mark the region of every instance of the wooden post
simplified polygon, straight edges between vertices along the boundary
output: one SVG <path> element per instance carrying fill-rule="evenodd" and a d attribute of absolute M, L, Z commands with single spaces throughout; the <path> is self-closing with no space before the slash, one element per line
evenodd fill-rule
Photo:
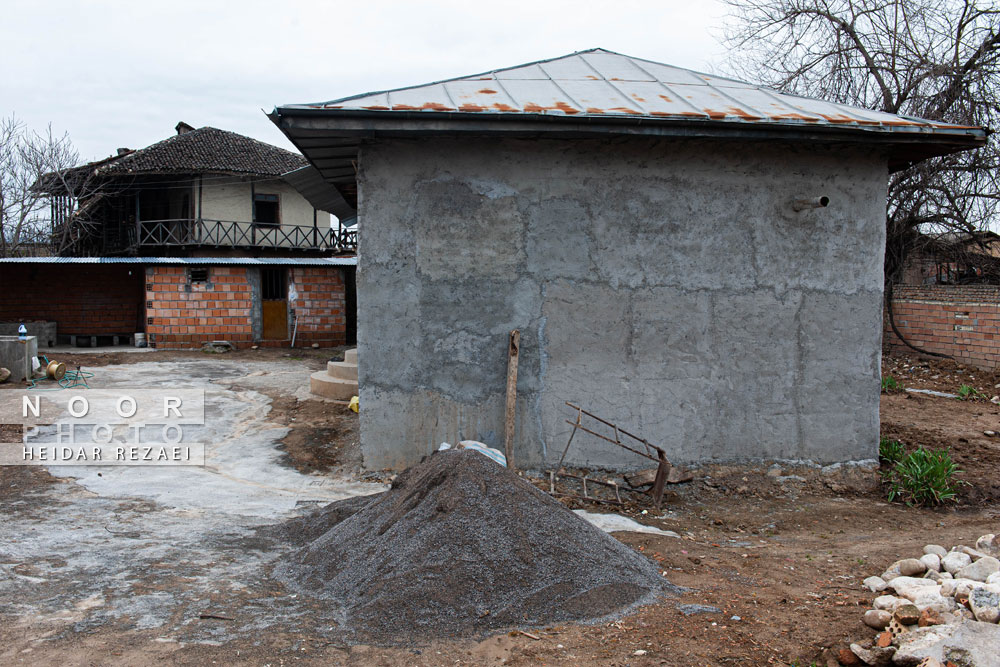
<path fill-rule="evenodd" d="M 659 452 L 657 470 L 652 490 L 651 491 L 654 507 L 660 510 L 664 492 L 664 488 L 671 466 L 662 452 Z"/>
<path fill-rule="evenodd" d="M 516 329 L 511 331 L 509 338 L 508 355 L 508 365 L 506 395 L 505 434 L 505 453 L 508 469 L 515 469 L 512 457 L 512 453 L 515 423 L 516 391 L 518 368 L 520 332 Z"/>

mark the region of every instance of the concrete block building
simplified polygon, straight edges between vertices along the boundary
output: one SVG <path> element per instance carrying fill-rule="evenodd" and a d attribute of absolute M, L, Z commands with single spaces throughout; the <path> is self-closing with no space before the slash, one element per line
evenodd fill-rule
<path fill-rule="evenodd" d="M 885 195 L 888 174 L 922 159 L 979 146 L 985 132 L 786 95 L 766 88 L 597 49 L 437 83 L 325 102 L 278 107 L 271 118 L 354 207 L 365 228 L 358 269 L 361 442 L 366 466 L 398 468 L 413 463 L 443 442 L 469 438 L 502 447 L 508 334 L 521 330 L 514 458 L 522 467 L 556 462 L 570 433 L 570 400 L 665 448 L 674 463 L 795 459 L 829 463 L 874 458 L 877 454 Z M 572 464 L 616 468 L 639 467 L 645 460 L 579 435 L 567 460 Z"/>

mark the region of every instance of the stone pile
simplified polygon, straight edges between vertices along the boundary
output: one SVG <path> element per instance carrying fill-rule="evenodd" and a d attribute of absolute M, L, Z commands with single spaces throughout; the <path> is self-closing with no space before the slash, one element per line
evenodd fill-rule
<path fill-rule="evenodd" d="M 959 545 L 949 550 L 934 544 L 926 545 L 920 558 L 906 558 L 895 562 L 880 576 L 870 576 L 862 582 L 868 590 L 879 594 L 863 617 L 864 624 L 881 632 L 873 645 L 852 644 L 849 654 L 841 658 L 842 664 L 896 665 L 933 665 L 935 661 L 945 664 L 954 657 L 961 657 L 965 661 L 957 664 L 1000 666 L 1000 571 L 1000 537 L 989 533 L 980 537 L 974 547 Z M 973 653 L 987 651 L 977 658 Z M 850 662 L 855 656 L 859 662 Z"/>

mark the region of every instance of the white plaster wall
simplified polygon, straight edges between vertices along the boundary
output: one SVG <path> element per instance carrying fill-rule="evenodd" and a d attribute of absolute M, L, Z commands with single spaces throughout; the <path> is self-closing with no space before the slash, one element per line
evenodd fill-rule
<path fill-rule="evenodd" d="M 206 175 L 203 182 L 202 199 L 202 219 L 240 222 L 241 233 L 250 235 L 252 216 L 252 194 L 274 194 L 279 195 L 281 227 L 280 234 L 277 228 L 258 227 L 255 234 L 258 243 L 265 245 L 292 246 L 302 239 L 285 240 L 290 227 L 309 228 L 301 230 L 307 235 L 306 241 L 311 241 L 309 234 L 314 222 L 314 210 L 311 204 L 290 185 L 279 179 L 258 179 L 252 186 L 250 181 L 232 177 L 221 177 Z M 330 214 L 320 211 L 316 215 L 316 225 L 321 230 L 328 230 L 332 224 Z"/>
<path fill-rule="evenodd" d="M 252 222 L 252 206 L 251 183 L 234 177 L 226 177 L 211 175 L 205 175 L 202 182 L 202 192 L 201 196 L 202 206 L 201 215 L 202 219 Z"/>
<path fill-rule="evenodd" d="M 279 194 L 281 213 L 281 222 L 283 226 L 293 225 L 313 227 L 313 206 L 291 186 L 285 182 L 277 179 L 257 180 L 252 188 L 250 181 L 206 175 L 203 182 L 202 201 L 202 218 L 206 219 L 248 222 L 252 221 L 252 194 Z M 318 227 L 329 228 L 330 224 L 329 215 L 319 211 L 317 218 Z M 197 196 L 197 184 L 194 195 Z"/>

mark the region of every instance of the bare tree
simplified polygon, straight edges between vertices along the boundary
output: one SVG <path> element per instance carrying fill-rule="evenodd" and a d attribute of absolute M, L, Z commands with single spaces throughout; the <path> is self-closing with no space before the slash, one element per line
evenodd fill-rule
<path fill-rule="evenodd" d="M 984 0 L 727 0 L 732 9 L 725 40 L 731 49 L 730 66 L 736 74 L 787 91 L 881 111 L 967 126 L 995 126 L 1000 118 L 1000 5 Z M 899 279 L 910 254 L 929 236 L 960 232 L 972 235 L 1000 223 L 1000 150 L 993 139 L 985 148 L 927 160 L 891 175 L 888 192 L 885 270 L 887 302 L 891 302 L 892 284 Z"/>
<path fill-rule="evenodd" d="M 55 136 L 50 126 L 42 133 L 29 130 L 22 122 L 11 116 L 0 120 L 0 256 L 14 256 L 38 252 L 41 247 L 57 254 L 71 245 L 87 226 L 86 217 L 78 210 L 77 203 L 94 197 L 100 188 L 87 171 L 76 168 L 80 158 L 67 135 Z"/>

